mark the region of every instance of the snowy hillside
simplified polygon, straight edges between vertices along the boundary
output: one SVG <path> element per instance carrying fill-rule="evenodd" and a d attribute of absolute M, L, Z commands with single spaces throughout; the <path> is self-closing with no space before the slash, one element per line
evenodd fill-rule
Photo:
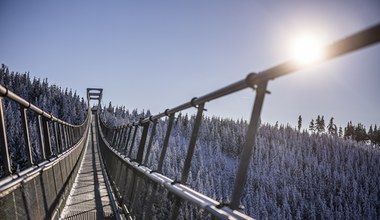
<path fill-rule="evenodd" d="M 76 93 L 71 90 L 65 89 L 65 90 L 55 85 L 49 85 L 47 79 L 42 80 L 35 78 L 31 79 L 28 73 L 24 73 L 10 72 L 8 68 L 3 64 L 0 69 L 0 84 L 20 96 L 37 106 L 61 119 L 74 124 L 80 124 L 85 120 L 87 106 L 85 100 L 80 98 Z M 25 168 L 26 167 L 27 157 L 23 135 L 23 130 L 21 124 L 20 112 L 18 104 L 5 98 L 3 100 L 3 104 L 8 145 L 12 162 L 12 169 L 17 172 Z M 27 116 L 29 124 L 30 139 L 32 145 L 34 162 L 35 161 L 41 162 L 41 155 L 37 135 L 36 115 L 28 111 Z M 2 167 L 0 167 L 0 177 L 3 176 Z"/>
<path fill-rule="evenodd" d="M 265 124 L 260 127 L 257 139 L 257 144 L 252 159 L 246 190 L 242 203 L 245 207 L 244 212 L 258 219 L 332 219 L 377 219 L 380 215 L 380 150 L 379 146 L 344 139 L 338 136 L 325 133 L 310 133 L 306 131 L 301 132 L 288 126 L 274 126 Z M 219 201 L 228 203 L 232 192 L 232 188 L 239 155 L 244 139 L 247 123 L 241 120 L 237 121 L 212 117 L 203 119 L 200 133 L 188 183 L 195 189 Z M 173 179 L 179 179 L 189 141 L 194 117 L 178 115 L 170 138 L 169 148 L 166 157 L 163 173 Z M 102 117 L 110 126 L 136 120 L 150 114 L 138 114 L 135 109 L 131 114 L 123 108 L 114 108 L 110 106 L 104 109 Z M 163 119 L 159 123 L 150 159 L 148 165 L 154 169 L 159 156 L 166 128 L 167 120 Z"/>

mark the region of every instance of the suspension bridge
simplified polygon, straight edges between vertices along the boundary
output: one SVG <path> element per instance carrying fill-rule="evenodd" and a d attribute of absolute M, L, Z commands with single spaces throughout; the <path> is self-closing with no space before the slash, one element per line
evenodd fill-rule
<path fill-rule="evenodd" d="M 305 67 L 289 61 L 259 73 L 249 73 L 246 78 L 172 108 L 166 110 L 161 113 L 119 127 L 109 128 L 99 117 L 103 90 L 99 88 L 87 88 L 88 110 L 86 119 L 82 125 L 73 125 L 61 120 L 31 103 L 0 85 L 0 130 L 1 164 L 4 175 L 0 181 L 0 219 L 156 219 L 155 213 L 159 212 L 167 218 L 174 219 L 182 218 L 187 219 L 253 219 L 246 215 L 240 205 L 255 141 L 261 110 L 267 90 L 268 81 L 297 71 Z M 206 103 L 246 88 L 252 88 L 256 94 L 253 109 L 235 178 L 234 187 L 228 204 L 213 199 L 197 191 L 187 184 L 191 165 L 202 117 Z M 180 177 L 174 180 L 162 174 L 162 170 L 176 113 L 190 108 L 196 108 L 197 111 Z M 4 99 L 17 103 L 19 107 L 23 131 L 27 158 L 28 168 L 14 172 L 9 153 L 3 103 Z M 323 62 L 368 46 L 374 45 L 380 41 L 380 24 L 347 37 L 327 47 L 324 58 L 317 62 Z M 157 122 L 167 116 L 168 121 L 160 156 L 155 163 L 157 167 L 150 167 L 146 165 L 152 146 L 152 141 L 155 134 Z M 35 115 L 39 146 L 42 153 L 43 162 L 33 161 L 32 148 L 29 131 L 30 127 L 27 114 Z M 197 216 L 185 216 L 181 211 L 185 206 L 196 210 Z M 165 207 L 159 202 L 164 197 L 169 199 Z M 141 134 L 138 144 L 134 144 L 138 130 Z M 95 101 L 96 105 L 90 106 L 90 101 Z"/>

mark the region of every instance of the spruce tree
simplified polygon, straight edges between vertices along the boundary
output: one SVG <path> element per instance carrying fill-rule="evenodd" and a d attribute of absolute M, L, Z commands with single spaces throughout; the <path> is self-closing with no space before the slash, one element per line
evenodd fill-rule
<path fill-rule="evenodd" d="M 316 131 L 315 130 L 315 128 L 314 119 L 312 119 L 309 126 L 309 130 L 312 132 Z"/>
<path fill-rule="evenodd" d="M 318 126 L 317 124 L 318 131 L 319 133 L 323 133 L 325 130 L 325 122 L 324 117 L 323 115 L 320 119 Z"/>
<path fill-rule="evenodd" d="M 373 132 L 374 134 L 373 129 L 371 124 L 370 127 L 368 131 L 368 137 L 371 142 L 372 144 L 373 142 Z"/>
<path fill-rule="evenodd" d="M 354 139 L 359 142 L 360 141 L 364 141 L 368 139 L 368 136 L 366 132 L 365 128 L 363 124 L 359 123 L 354 129 Z"/>
<path fill-rule="evenodd" d="M 328 131 L 329 134 L 333 135 L 337 135 L 337 126 L 334 124 L 333 119 L 334 121 L 334 117 L 331 117 L 330 121 L 327 127 Z"/>
<path fill-rule="evenodd" d="M 339 132 L 338 133 L 339 137 L 343 137 L 343 132 L 342 127 L 339 127 Z"/>
<path fill-rule="evenodd" d="M 379 131 L 376 124 L 374 127 L 373 136 L 373 138 L 374 144 L 379 145 L 380 145 L 380 129 Z"/>
<path fill-rule="evenodd" d="M 298 129 L 300 132 L 302 125 L 302 119 L 301 115 L 299 115 L 298 120 Z"/>
<path fill-rule="evenodd" d="M 348 122 L 346 127 L 345 129 L 344 138 L 347 139 L 349 138 L 352 139 L 354 135 L 354 128 L 351 121 L 349 122 Z"/>
<path fill-rule="evenodd" d="M 315 123 L 314 127 L 315 125 L 315 129 L 318 133 L 319 132 L 319 128 L 321 121 L 320 115 L 318 115 L 316 121 L 315 119 Z"/>

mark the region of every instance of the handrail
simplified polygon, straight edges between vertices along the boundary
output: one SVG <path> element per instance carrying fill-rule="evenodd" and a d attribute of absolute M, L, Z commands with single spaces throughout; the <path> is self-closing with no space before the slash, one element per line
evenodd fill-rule
<path fill-rule="evenodd" d="M 246 182 L 248 169 L 255 142 L 262 107 L 265 95 L 268 91 L 266 90 L 268 82 L 277 78 L 303 69 L 311 65 L 300 65 L 295 60 L 290 60 L 261 72 L 248 74 L 245 78 L 229 85 L 209 93 L 198 98 L 194 98 L 189 101 L 161 113 L 113 128 L 109 128 L 99 119 L 100 129 L 105 147 L 109 147 L 110 151 L 126 163 L 131 167 L 135 176 L 135 171 L 143 172 L 152 180 L 152 170 L 148 173 L 144 171 L 142 160 L 144 152 L 148 150 L 145 160 L 145 162 L 151 146 L 151 141 L 145 151 L 145 145 L 150 124 L 153 123 L 152 134 L 150 140 L 152 140 L 156 123 L 158 119 L 168 116 L 169 120 L 158 164 L 158 168 L 157 172 L 161 172 L 162 165 L 164 161 L 175 113 L 195 106 L 198 110 L 193 129 L 182 173 L 182 177 L 179 183 L 186 184 L 188 174 L 193 154 L 204 107 L 205 103 L 241 90 L 249 87 L 256 90 L 256 96 L 247 132 L 246 137 L 240 157 L 239 165 L 236 175 L 233 190 L 231 197 L 231 202 L 228 206 L 235 211 L 239 208 L 241 196 Z M 340 40 L 330 45 L 325 48 L 325 56 L 314 64 L 321 63 L 376 43 L 380 42 L 380 24 L 371 27 Z M 131 153 L 133 149 L 136 132 L 140 127 L 142 129 L 142 133 L 137 155 L 138 156 L 132 157 Z M 180 193 L 171 190 L 171 187 L 161 182 L 161 184 L 177 195 L 181 196 Z M 179 205 L 175 204 L 173 217 L 178 215 Z M 133 198 L 138 193 L 133 191 L 128 194 Z M 122 166 L 111 160 L 111 166 Z M 136 180 L 133 180 L 132 191 L 136 184 Z M 170 184 L 176 186 L 179 181 L 175 181 Z M 128 159 L 136 163 L 136 165 L 128 162 Z M 113 169 L 116 167 L 110 167 L 107 169 Z M 116 178 L 121 179 L 118 175 Z M 117 172 L 113 170 L 110 172 Z"/>
<path fill-rule="evenodd" d="M 0 218 L 13 219 L 21 218 L 36 219 L 55 219 L 62 210 L 75 178 L 88 139 L 89 123 L 91 119 L 90 108 L 88 110 L 86 119 L 80 125 L 75 125 L 62 120 L 34 105 L 1 85 L 0 86 L 0 141 L 3 170 L 5 174 L 0 180 Z M 3 99 L 5 98 L 14 102 L 19 108 L 21 115 L 21 123 L 27 158 L 27 167 L 19 171 L 15 172 L 12 168 L 12 163 L 8 147 L 7 132 L 4 119 L 5 113 L 3 109 Z M 29 118 L 27 114 L 28 110 L 32 113 L 35 120 L 40 153 L 37 157 L 37 162 L 33 154 L 29 130 Z M 14 207 L 14 209 L 8 210 L 8 206 Z M 23 195 L 17 197 L 14 195 Z"/>
<path fill-rule="evenodd" d="M 82 124 L 78 125 L 74 125 L 64 121 L 56 117 L 50 113 L 43 110 L 24 99 L 11 91 L 5 87 L 1 85 L 0 86 L 0 96 L 2 97 L 6 97 L 16 102 L 25 108 L 34 111 L 35 113 L 53 121 L 66 125 L 74 127 L 78 127 L 82 126 L 86 123 L 86 119 Z"/>
<path fill-rule="evenodd" d="M 90 114 L 87 114 L 86 120 L 79 125 L 74 125 L 62 120 L 51 114 L 32 104 L 23 98 L 14 93 L 2 85 L 0 85 L 0 143 L 2 146 L 1 154 L 3 159 L 3 164 L 5 175 L 12 175 L 11 162 L 9 155 L 9 152 L 7 140 L 7 132 L 5 127 L 3 105 L 3 98 L 7 98 L 18 104 L 21 114 L 21 121 L 24 133 L 25 142 L 27 155 L 28 155 L 28 167 L 31 167 L 37 163 L 33 159 L 29 132 L 28 119 L 26 115 L 27 110 L 34 112 L 36 116 L 37 127 L 40 146 L 40 150 L 42 155 L 42 159 L 46 160 L 53 156 L 57 156 L 67 150 L 81 139 L 89 121 Z M 52 148 L 52 137 L 55 141 L 55 149 Z"/>
<path fill-rule="evenodd" d="M 20 173 L 6 177 L 5 178 L 0 180 L 0 198 L 8 194 L 9 193 L 23 181 L 24 181 L 37 175 L 42 171 L 46 169 L 48 169 L 52 167 L 56 164 L 63 160 L 68 156 L 75 150 L 77 145 L 85 140 L 86 136 L 83 136 L 78 142 L 77 144 L 60 154 L 42 162 L 34 166 L 20 172 Z"/>

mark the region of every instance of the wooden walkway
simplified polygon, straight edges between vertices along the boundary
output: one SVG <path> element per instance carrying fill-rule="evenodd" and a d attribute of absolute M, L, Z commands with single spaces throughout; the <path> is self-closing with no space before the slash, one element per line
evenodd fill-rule
<path fill-rule="evenodd" d="M 60 219 L 117 219 L 114 214 L 111 204 L 110 194 L 107 190 L 105 183 L 105 176 L 100 163 L 100 155 L 98 150 L 97 135 L 94 119 L 93 116 L 88 144 L 85 153 L 84 158 L 79 169 L 76 179 Z"/>

